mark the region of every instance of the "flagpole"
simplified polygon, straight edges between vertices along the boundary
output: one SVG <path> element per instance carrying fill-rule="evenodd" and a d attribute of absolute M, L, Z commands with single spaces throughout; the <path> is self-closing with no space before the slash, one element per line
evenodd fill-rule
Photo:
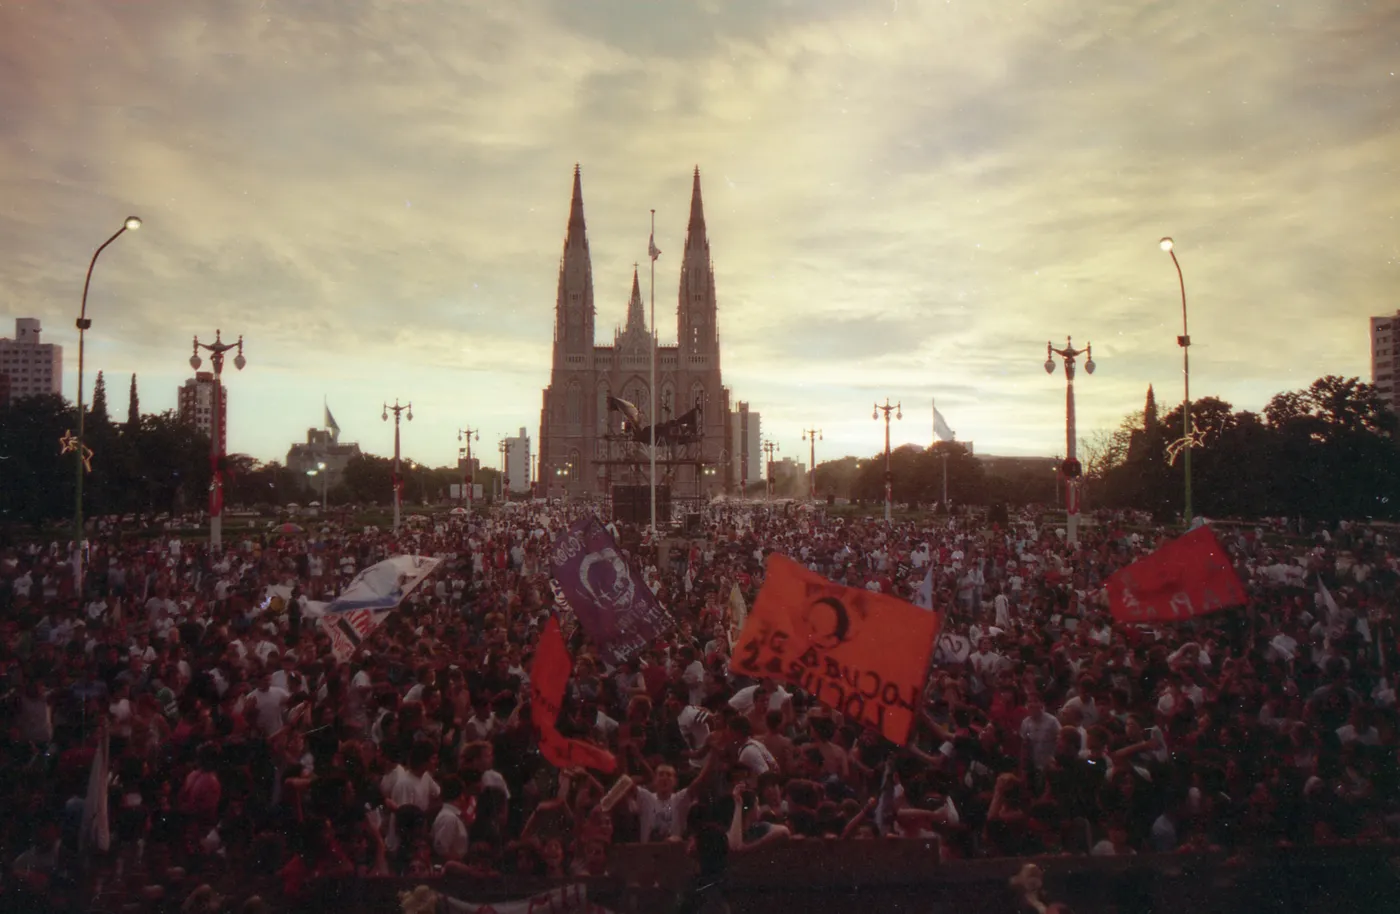
<path fill-rule="evenodd" d="M 657 528 L 656 477 L 656 366 L 658 341 L 655 317 L 655 298 L 654 291 L 656 258 L 649 249 L 650 269 L 650 317 L 652 341 L 650 368 L 650 479 L 649 483 L 650 495 L 650 520 L 652 535 L 656 536 Z M 651 239 L 650 248 L 654 249 L 655 210 L 651 209 Z"/>

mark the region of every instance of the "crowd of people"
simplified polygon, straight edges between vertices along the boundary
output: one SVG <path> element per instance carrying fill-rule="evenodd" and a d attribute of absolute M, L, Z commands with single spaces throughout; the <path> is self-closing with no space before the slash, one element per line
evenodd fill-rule
<path fill-rule="evenodd" d="M 933 862 L 995 857 L 1219 852 L 1228 858 L 1269 846 L 1391 841 L 1400 833 L 1400 755 L 1393 686 L 1397 549 L 1377 530 L 1345 524 L 1287 536 L 1268 526 L 1218 529 L 1250 596 L 1248 604 L 1175 625 L 1120 625 L 1109 616 L 1105 582 L 1115 570 L 1147 554 L 1169 534 L 1127 516 L 1103 514 L 1070 545 L 1063 529 L 1030 514 L 996 525 L 973 513 L 916 523 L 827 516 L 822 510 L 739 505 L 711 507 L 694 530 L 657 539 L 621 524 L 612 529 L 676 626 L 619 668 L 606 665 L 550 588 L 550 540 L 586 507 L 536 504 L 463 516 L 440 515 L 397 532 L 313 525 L 309 531 L 232 534 L 219 555 L 202 542 L 113 531 L 93 543 L 80 588 L 65 545 L 28 543 L 0 553 L 0 675 L 4 712 L 0 893 L 15 910 L 60 909 L 83 889 L 131 910 L 290 910 L 324 877 L 521 875 L 561 880 L 607 873 L 614 844 L 679 841 L 700 863 L 699 891 L 720 883 L 729 858 L 778 841 L 918 837 L 935 849 Z M 945 630 L 910 743 L 896 747 L 782 681 L 741 679 L 729 670 L 737 592 L 751 606 L 775 550 L 838 583 L 910 598 L 929 584 Z M 595 742 L 616 756 L 618 771 L 560 770 L 541 758 L 528 704 L 532 650 L 551 613 L 562 614 L 575 666 L 557 724 L 563 736 Z M 438 556 L 444 561 L 351 655 L 337 659 L 318 613 L 359 570 L 396 554 Z M 109 849 L 95 848 L 85 817 L 94 755 L 107 745 Z M 1046 910 L 1038 885 L 1022 901 Z"/>

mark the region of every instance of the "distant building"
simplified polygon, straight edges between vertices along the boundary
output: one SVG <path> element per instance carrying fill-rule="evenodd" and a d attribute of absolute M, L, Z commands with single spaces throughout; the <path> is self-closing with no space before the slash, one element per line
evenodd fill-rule
<path fill-rule="evenodd" d="M 0 408 L 7 408 L 10 404 L 10 384 L 8 375 L 0 372 Z"/>
<path fill-rule="evenodd" d="M 293 444 L 287 453 L 285 465 L 296 473 L 304 474 L 311 469 L 320 472 L 319 465 L 325 463 L 326 486 L 333 488 L 342 481 L 345 468 L 352 459 L 362 455 L 357 443 L 342 444 L 338 442 L 338 431 L 307 429 L 307 442 Z M 317 481 L 312 487 L 319 490 L 321 484 Z"/>
<path fill-rule="evenodd" d="M 806 495 L 809 489 L 806 465 L 792 457 L 784 457 L 773 462 L 774 495 Z"/>
<path fill-rule="evenodd" d="M 1400 348 L 1396 348 L 1400 341 L 1400 309 L 1394 315 L 1370 317 L 1371 359 L 1371 381 L 1393 412 L 1400 413 Z"/>
<path fill-rule="evenodd" d="M 767 480 L 761 448 L 761 417 L 759 413 L 750 409 L 748 403 L 742 401 L 737 404 L 737 409 L 729 414 L 731 428 L 729 437 L 733 451 L 728 462 L 729 486 L 737 493 L 746 480 L 749 485 Z"/>
<path fill-rule="evenodd" d="M 507 447 L 506 466 L 506 480 L 512 493 L 529 493 L 531 484 L 531 441 L 526 428 L 521 427 L 517 436 L 504 438 Z"/>
<path fill-rule="evenodd" d="M 200 371 L 193 378 L 187 379 L 177 392 L 179 420 L 194 427 L 207 436 L 212 437 L 214 409 L 215 379 L 212 372 Z M 219 415 L 220 451 L 227 454 L 227 387 L 220 384 Z"/>
<path fill-rule="evenodd" d="M 8 383 L 8 397 L 12 399 L 49 394 L 61 394 L 62 372 L 62 346 L 41 341 L 41 321 L 35 318 L 17 318 L 15 324 L 15 339 L 0 338 L 0 375 L 6 376 Z"/>

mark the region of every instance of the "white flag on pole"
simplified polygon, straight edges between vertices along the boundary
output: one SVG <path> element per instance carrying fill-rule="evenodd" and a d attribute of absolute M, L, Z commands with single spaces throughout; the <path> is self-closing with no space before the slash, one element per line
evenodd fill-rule
<path fill-rule="evenodd" d="M 929 611 L 933 611 L 933 567 L 931 564 L 929 569 L 916 594 L 914 605 Z"/>
<path fill-rule="evenodd" d="M 657 260 L 661 253 L 661 252 L 656 246 L 654 242 L 654 234 L 649 237 L 649 256 L 653 262 Z"/>
<path fill-rule="evenodd" d="M 110 848 L 110 831 L 108 807 L 109 753 L 109 734 L 105 722 L 101 727 L 97 749 L 92 762 L 86 796 L 84 800 L 79 841 L 81 851 L 95 850 L 105 854 Z"/>
<path fill-rule="evenodd" d="M 934 423 L 935 433 L 941 441 L 951 441 L 955 440 L 955 432 L 950 429 L 941 413 L 934 406 Z"/>

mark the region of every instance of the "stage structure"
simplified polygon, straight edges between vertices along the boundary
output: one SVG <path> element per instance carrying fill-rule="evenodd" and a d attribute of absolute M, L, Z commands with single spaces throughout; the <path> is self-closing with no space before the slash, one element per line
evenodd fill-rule
<path fill-rule="evenodd" d="M 568 226 L 560 265 L 550 384 L 543 392 L 540 432 L 540 481 L 547 496 L 607 500 L 609 515 L 644 524 L 649 516 L 650 439 L 655 423 L 658 522 L 676 519 L 727 488 L 724 461 L 730 447 L 729 392 L 722 384 L 714 275 L 704 217 L 699 170 L 695 169 L 685 245 L 680 260 L 677 343 L 657 348 L 656 417 L 647 414 L 652 400 L 649 379 L 654 333 L 647 326 L 638 273 L 635 267 L 625 326 L 616 329 L 612 346 L 597 346 L 594 339 L 595 308 L 590 257 L 583 210 L 580 170 L 576 166 Z M 642 254 L 643 234 L 638 233 L 638 252 Z"/>

